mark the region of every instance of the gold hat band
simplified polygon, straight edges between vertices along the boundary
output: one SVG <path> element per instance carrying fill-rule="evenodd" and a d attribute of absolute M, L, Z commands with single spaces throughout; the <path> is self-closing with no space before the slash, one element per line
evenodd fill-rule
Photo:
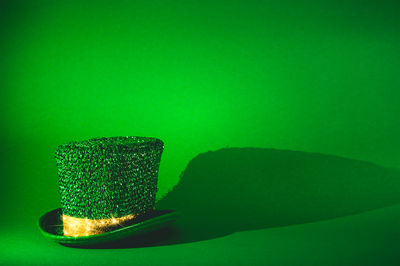
<path fill-rule="evenodd" d="M 98 219 L 94 219 L 78 218 L 69 216 L 62 214 L 63 226 L 63 232 L 65 236 L 76 236 L 74 237 L 82 236 L 86 236 L 100 234 L 108 231 L 113 228 L 134 218 L 138 215 L 129 215 L 117 218 Z"/>

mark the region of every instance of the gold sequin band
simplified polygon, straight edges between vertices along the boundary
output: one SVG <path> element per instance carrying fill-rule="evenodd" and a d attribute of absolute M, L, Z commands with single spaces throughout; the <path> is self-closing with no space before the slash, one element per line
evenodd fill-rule
<path fill-rule="evenodd" d="M 86 236 L 100 234 L 108 231 L 131 220 L 138 215 L 129 215 L 117 218 L 99 219 L 93 219 L 77 218 L 69 216 L 62 214 L 63 226 L 63 232 L 65 236 L 76 236 L 74 237 L 82 236 Z"/>

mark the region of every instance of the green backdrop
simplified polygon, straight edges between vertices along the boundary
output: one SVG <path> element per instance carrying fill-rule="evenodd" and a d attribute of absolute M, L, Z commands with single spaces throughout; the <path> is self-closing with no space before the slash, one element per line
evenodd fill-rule
<path fill-rule="evenodd" d="M 272 149 L 319 153 L 328 160 L 337 156 L 380 164 L 378 172 L 391 177 L 390 182 L 375 193 L 374 188 L 387 182 L 378 174 L 364 180 L 369 164 L 347 166 L 340 172 L 343 163 L 329 162 L 326 169 L 313 159 L 313 165 L 328 170 L 324 175 L 314 171 L 311 179 L 303 180 L 300 187 L 310 198 L 301 198 L 297 208 L 284 206 L 292 213 L 314 199 L 313 191 L 325 191 L 332 199 L 307 209 L 310 216 L 271 225 L 275 226 L 314 221 L 386 206 L 399 202 L 397 196 L 400 187 L 394 174 L 384 167 L 400 167 L 400 103 L 400 35 L 399 4 L 395 1 L 167 1 L 5 1 L 1 2 L 0 109 L 1 175 L 0 188 L 1 212 L 7 215 L 1 219 L 3 243 L 4 261 L 11 262 L 46 260 L 44 253 L 54 248 L 56 254 L 67 252 L 65 248 L 49 244 L 37 234 L 34 224 L 39 216 L 46 211 L 59 207 L 58 181 L 54 156 L 57 145 L 73 140 L 113 136 L 149 136 L 161 138 L 166 143 L 160 169 L 158 199 L 163 198 L 179 181 L 182 173 L 199 154 L 214 150 L 218 159 L 200 158 L 198 171 L 230 163 L 243 173 L 235 178 L 245 178 L 249 171 L 256 171 L 245 158 L 256 158 L 263 173 L 268 170 L 261 167 L 277 157 L 251 153 L 244 157 L 249 146 L 266 151 Z M 246 253 L 255 261 L 268 259 L 263 251 L 274 247 L 279 255 L 270 256 L 272 262 L 290 262 L 284 255 L 292 249 L 281 241 L 292 234 L 285 231 L 284 235 L 264 230 L 250 232 L 241 238 L 234 233 L 232 239 L 218 238 L 218 233 L 208 235 L 212 240 L 154 248 L 166 260 L 199 262 L 198 253 L 210 252 L 209 262 L 229 262 L 246 263 Z M 298 263 L 312 257 L 312 250 L 333 262 L 341 263 L 337 256 L 325 254 L 320 245 L 326 239 L 322 236 L 293 254 Z M 196 182 L 188 188 L 207 197 L 209 188 L 223 190 L 231 181 L 226 176 L 228 166 L 223 177 L 212 179 L 195 190 Z M 355 217 L 353 223 L 368 224 L 378 218 L 389 223 L 398 212 L 391 210 L 375 215 L 367 213 L 364 222 Z M 248 204 L 242 208 L 256 212 L 264 207 L 263 200 L 272 194 L 279 197 L 275 189 L 252 199 L 261 206 Z M 275 163 L 283 168 L 292 165 L 297 172 L 304 159 L 287 164 L 285 158 Z M 348 247 L 367 243 L 349 232 Z M 334 235 L 335 230 L 344 231 L 341 224 L 331 229 L 303 229 Z M 374 246 L 348 253 L 359 259 L 364 254 L 374 250 Z M 239 157 L 219 153 L 221 148 L 234 152 L 236 147 L 244 149 Z M 376 257 L 389 258 L 392 246 L 390 241 Z M 351 206 L 331 214 L 327 204 L 334 207 L 339 197 L 342 206 Z M 185 192 L 183 196 L 165 206 L 172 209 L 191 195 Z M 353 185 L 344 192 L 334 181 L 338 178 Z M 358 183 L 366 190 L 355 193 L 357 201 L 371 204 L 352 205 L 352 191 L 359 191 Z M 293 243 L 308 243 L 299 230 Z M 267 228 L 258 224 L 250 228 L 236 228 L 231 232 Z M 17 257 L 24 242 L 28 257 Z M 286 172 L 274 185 L 288 183 Z M 242 201 L 240 193 L 223 203 Z M 93 259 L 88 251 L 73 251 L 76 259 L 83 253 Z M 116 250 L 115 257 L 124 258 L 130 254 Z M 214 220 L 210 214 L 198 230 Z M 332 240 L 330 250 L 344 246 Z M 159 261 L 141 254 L 140 258 L 155 263 Z M 235 257 L 235 248 L 242 250 L 240 259 Z M 292 202 L 288 192 L 283 202 Z M 272 242 L 264 243 L 263 233 Z M 242 189 L 244 181 L 233 188 Z M 376 198 L 367 198 L 371 190 Z M 232 213 L 238 203 L 231 203 Z M 258 243 L 255 248 L 245 243 Z M 274 209 L 282 206 L 274 201 Z M 311 189 L 317 181 L 320 187 Z M 113 259 L 110 252 L 104 258 Z M 354 259 L 355 264 L 366 261 Z"/>

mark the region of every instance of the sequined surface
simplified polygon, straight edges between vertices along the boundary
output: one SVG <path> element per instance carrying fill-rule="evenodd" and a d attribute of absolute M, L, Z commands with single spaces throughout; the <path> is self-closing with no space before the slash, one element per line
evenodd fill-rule
<path fill-rule="evenodd" d="M 64 214 L 62 215 L 63 227 L 63 235 L 68 236 L 86 236 L 98 234 L 109 231 L 116 228 L 121 227 L 128 221 L 133 220 L 137 215 L 129 215 L 117 218 L 99 219 L 92 219 L 71 217 Z"/>
<path fill-rule="evenodd" d="M 162 141 L 156 138 L 138 137 L 113 137 L 111 138 L 98 138 L 77 142 L 70 142 L 60 146 L 56 149 L 55 156 L 57 163 L 59 179 L 59 189 L 61 196 L 61 206 L 64 215 L 80 218 L 95 219 L 103 219 L 143 213 L 154 208 L 159 166 L 164 145 Z"/>

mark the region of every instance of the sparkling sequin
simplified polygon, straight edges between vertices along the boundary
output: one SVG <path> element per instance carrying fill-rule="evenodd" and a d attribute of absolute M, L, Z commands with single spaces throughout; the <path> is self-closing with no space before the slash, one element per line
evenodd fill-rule
<path fill-rule="evenodd" d="M 141 137 L 113 137 L 109 138 L 96 138 L 78 142 L 73 141 L 58 147 L 55 153 L 59 178 L 59 189 L 61 197 L 61 206 L 64 215 L 80 218 L 95 219 L 105 219 L 143 213 L 154 208 L 158 177 L 158 171 L 164 144 L 161 140 L 155 138 Z"/>

